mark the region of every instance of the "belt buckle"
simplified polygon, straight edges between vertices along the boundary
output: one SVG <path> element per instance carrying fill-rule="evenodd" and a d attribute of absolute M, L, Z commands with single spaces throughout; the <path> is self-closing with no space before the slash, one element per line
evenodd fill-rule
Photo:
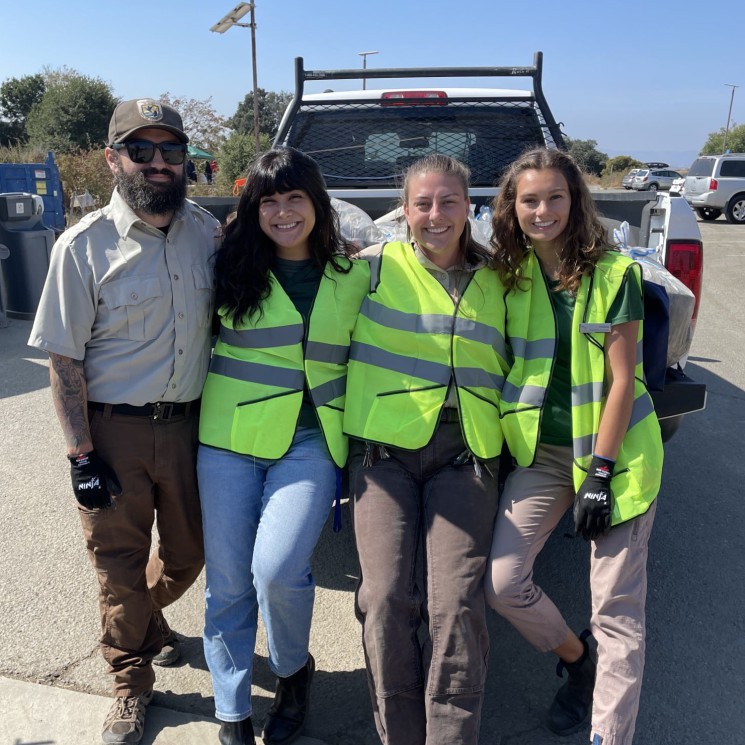
<path fill-rule="evenodd" d="M 168 420 L 171 418 L 173 411 L 173 403 L 168 403 L 158 402 L 153 405 L 153 420 Z"/>

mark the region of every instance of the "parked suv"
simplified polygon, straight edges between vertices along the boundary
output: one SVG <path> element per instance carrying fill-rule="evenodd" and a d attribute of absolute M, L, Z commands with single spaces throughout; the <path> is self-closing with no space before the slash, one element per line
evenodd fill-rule
<path fill-rule="evenodd" d="M 641 169 L 637 168 L 633 168 L 623 177 L 622 184 L 623 188 L 628 190 L 632 189 L 632 186 L 634 178 L 640 171 Z"/>
<path fill-rule="evenodd" d="M 661 169 L 642 169 L 636 174 L 632 183 L 632 188 L 636 190 L 669 190 L 674 179 L 681 178 L 681 174 L 673 170 Z"/>
<path fill-rule="evenodd" d="M 715 220 L 724 212 L 729 223 L 745 224 L 745 152 L 721 155 L 701 156 L 695 160 L 690 169 L 685 182 L 685 199 L 703 220 Z"/>

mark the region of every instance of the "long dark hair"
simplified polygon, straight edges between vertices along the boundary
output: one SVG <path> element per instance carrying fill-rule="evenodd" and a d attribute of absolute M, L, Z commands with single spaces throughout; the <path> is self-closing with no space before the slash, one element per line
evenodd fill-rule
<path fill-rule="evenodd" d="M 422 157 L 412 163 L 407 169 L 404 175 L 401 206 L 407 203 L 409 195 L 409 186 L 412 178 L 425 173 L 435 173 L 456 178 L 459 182 L 467 200 L 469 196 L 470 169 L 459 160 L 442 154 L 432 154 Z M 473 238 L 469 219 L 467 220 L 459 242 L 461 257 L 470 264 L 477 264 L 490 259 L 489 251 Z"/>
<path fill-rule="evenodd" d="M 259 227 L 259 203 L 264 196 L 300 189 L 307 193 L 314 207 L 315 223 L 308 240 L 311 257 L 319 267 L 324 268 L 329 262 L 337 272 L 348 273 L 351 264 L 343 258 L 349 254 L 349 248 L 340 236 L 337 214 L 333 209 L 320 168 L 311 157 L 293 148 L 283 147 L 261 154 L 249 168 L 247 179 L 236 210 L 236 217 L 226 227 L 224 240 L 216 258 L 216 302 L 218 308 L 226 308 L 229 314 L 237 321 L 257 313 L 261 316 L 261 304 L 269 295 L 271 288 L 269 273 L 275 261 L 275 244 Z"/>
<path fill-rule="evenodd" d="M 580 169 L 569 155 L 563 151 L 536 148 L 527 151 L 520 156 L 508 167 L 499 184 L 500 190 L 493 204 L 492 266 L 497 269 L 505 286 L 511 289 L 520 283 L 520 266 L 530 250 L 529 242 L 521 229 L 517 218 L 516 207 L 517 182 L 526 170 L 538 170 L 553 169 L 561 173 L 567 182 L 571 203 L 568 222 L 561 239 L 559 282 L 563 289 L 576 293 L 583 275 L 591 274 L 603 253 L 612 248 Z"/>

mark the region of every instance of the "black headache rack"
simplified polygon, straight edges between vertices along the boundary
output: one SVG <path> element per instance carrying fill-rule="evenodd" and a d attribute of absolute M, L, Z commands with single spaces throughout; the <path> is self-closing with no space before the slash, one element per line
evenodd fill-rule
<path fill-rule="evenodd" d="M 535 52 L 533 67 L 398 68 L 329 70 L 305 70 L 300 56 L 295 61 L 295 93 L 277 132 L 274 145 L 290 145 L 306 152 L 318 161 L 330 188 L 398 188 L 402 173 L 411 162 L 424 155 L 436 152 L 457 158 L 471 168 L 473 186 L 494 186 L 505 167 L 527 148 L 534 146 L 565 148 L 564 139 L 545 99 L 542 88 L 542 52 Z M 454 96 L 437 90 L 425 98 L 415 95 L 385 99 L 363 94 L 351 100 L 347 91 L 337 97 L 329 93 L 320 100 L 303 100 L 305 81 L 357 80 L 368 79 L 530 77 L 533 91 L 515 94 Z"/>

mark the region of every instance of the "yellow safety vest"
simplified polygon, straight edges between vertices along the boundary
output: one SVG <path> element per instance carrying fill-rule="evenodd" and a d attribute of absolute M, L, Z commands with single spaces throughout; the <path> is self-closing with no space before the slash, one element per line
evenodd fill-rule
<path fill-rule="evenodd" d="M 203 444 L 265 459 L 279 459 L 288 451 L 294 437 L 306 382 L 330 453 L 335 463 L 342 468 L 347 459 L 348 442 L 342 431 L 348 357 L 351 335 L 360 305 L 369 288 L 369 267 L 366 261 L 353 261 L 349 274 L 337 273 L 329 263 L 322 277 L 306 330 L 302 317 L 275 277 L 270 272 L 271 292 L 262 303 L 263 314 L 236 323 L 221 309 L 221 327 L 203 392 L 199 439 Z"/>
<path fill-rule="evenodd" d="M 555 361 L 556 337 L 556 322 L 548 286 L 535 255 L 532 251 L 523 263 L 524 289 L 516 289 L 507 294 L 507 332 L 514 356 L 513 365 L 503 389 L 500 407 L 504 435 L 511 453 L 521 467 L 529 467 L 533 462 L 539 437 L 543 408 Z M 616 252 L 608 252 L 599 261 L 592 276 L 583 276 L 574 306 L 571 345 L 571 397 L 574 487 L 578 489 L 586 476 L 593 451 L 605 400 L 606 384 L 605 336 L 611 329 L 605 321 L 625 276 L 641 285 L 640 267 L 630 259 Z M 617 458 L 612 484 L 614 503 L 612 524 L 619 524 L 645 512 L 659 491 L 663 459 L 663 449 L 659 425 L 650 396 L 643 381 L 642 354 L 642 326 L 640 322 L 637 344 L 636 380 L 631 418 Z"/>
<path fill-rule="evenodd" d="M 385 244 L 377 266 L 379 281 L 363 302 L 353 336 L 349 364 L 347 402 L 343 429 L 348 435 L 364 440 L 411 450 L 421 449 L 432 439 L 452 379 L 456 387 L 462 432 L 467 446 L 476 457 L 486 459 L 499 456 L 503 442 L 498 416 L 499 396 L 507 370 L 504 331 L 504 289 L 495 271 L 485 268 L 476 270 L 457 303 L 418 260 L 411 245 L 397 242 Z"/>

